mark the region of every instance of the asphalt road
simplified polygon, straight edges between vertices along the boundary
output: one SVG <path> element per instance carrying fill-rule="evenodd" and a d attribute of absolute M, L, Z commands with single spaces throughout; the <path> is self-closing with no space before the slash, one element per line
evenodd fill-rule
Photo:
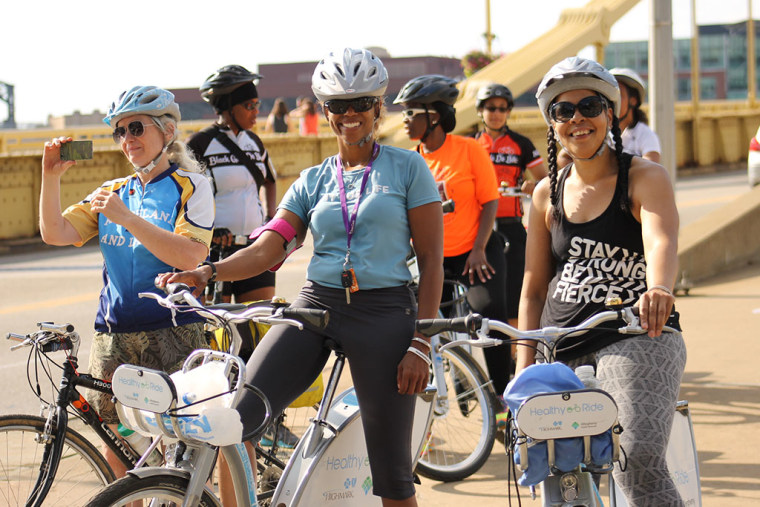
<path fill-rule="evenodd" d="M 725 506 L 760 505 L 760 375 L 756 366 L 760 351 L 760 267 L 750 267 L 708 281 L 693 289 L 690 296 L 679 298 L 678 306 L 682 316 L 689 356 L 682 386 L 682 397 L 690 401 L 699 454 L 704 505 Z M 92 327 L 101 280 L 101 258 L 96 246 L 82 248 L 51 248 L 0 256 L 0 326 L 0 337 L 8 332 L 27 333 L 41 320 L 72 323 L 83 336 L 80 364 L 86 367 Z M 424 479 L 418 494 L 421 505 L 460 506 L 465 502 L 476 502 L 480 506 L 507 506 L 506 456 L 498 444 L 485 467 L 477 474 L 462 482 L 446 484 Z M 730 202 L 734 197 L 748 190 L 745 172 L 687 178 L 678 182 L 676 195 L 683 225 Z M 0 413 L 38 413 L 38 405 L 26 382 L 26 351 L 11 352 L 6 348 L 0 361 L 0 382 L 6 394 L 0 404 Z M 292 300 L 303 280 L 311 248 L 307 245 L 292 256 L 278 273 L 278 294 Z M 523 490 L 524 505 L 539 505 L 527 499 Z"/>

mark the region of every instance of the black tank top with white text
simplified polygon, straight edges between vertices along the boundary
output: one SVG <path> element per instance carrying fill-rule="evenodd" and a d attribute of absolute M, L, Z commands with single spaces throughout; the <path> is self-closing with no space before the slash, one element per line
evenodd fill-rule
<path fill-rule="evenodd" d="M 556 270 L 548 289 L 540 325 L 566 327 L 579 324 L 588 317 L 603 310 L 607 299 L 613 297 L 621 298 L 625 307 L 637 302 L 641 294 L 647 290 L 646 273 L 641 223 L 636 220 L 630 211 L 621 209 L 621 189 L 616 188 L 610 203 L 601 215 L 585 223 L 574 223 L 569 221 L 564 213 L 563 198 L 565 182 L 570 171 L 570 166 L 560 174 L 558 185 L 559 218 L 554 220 L 551 227 L 551 247 Z M 621 326 L 623 322 L 609 322 L 585 334 L 563 340 L 557 350 L 557 360 L 573 359 L 600 349 L 626 337 L 612 330 Z"/>

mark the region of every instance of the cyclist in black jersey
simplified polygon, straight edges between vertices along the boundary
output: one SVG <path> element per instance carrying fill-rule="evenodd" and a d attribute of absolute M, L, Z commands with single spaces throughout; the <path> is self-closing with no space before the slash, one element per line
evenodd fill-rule
<path fill-rule="evenodd" d="M 200 87 L 202 97 L 213 106 L 218 115 L 217 122 L 190 137 L 187 144 L 196 157 L 205 167 L 215 194 L 216 214 L 211 262 L 220 260 L 220 256 L 231 254 L 246 246 L 245 242 L 235 242 L 235 238 L 246 238 L 275 214 L 276 205 L 276 171 L 261 139 L 251 131 L 257 120 L 259 101 L 255 81 L 262 77 L 238 65 L 229 65 L 216 70 Z M 258 276 L 224 285 L 223 301 L 229 302 L 233 294 L 237 302 L 244 302 L 271 299 L 275 292 L 275 273 L 266 272 Z"/>
<path fill-rule="evenodd" d="M 685 345 L 680 332 L 662 333 L 664 324 L 679 330 L 676 313 L 671 316 L 674 303 L 673 288 L 677 270 L 678 215 L 672 186 L 666 170 L 656 163 L 623 153 L 619 123 L 620 95 L 616 79 L 598 63 L 573 56 L 555 65 L 540 83 L 537 95 L 540 110 L 548 126 L 549 175 L 535 189 L 529 219 L 526 264 L 519 318 L 521 329 L 534 329 L 549 326 L 567 327 L 580 324 L 585 318 L 603 309 L 607 297 L 620 297 L 626 306 L 638 305 L 642 326 L 648 334 L 628 337 L 599 328 L 570 340 L 558 351 L 557 358 L 572 367 L 587 364 L 595 367 L 599 385 L 617 401 L 622 428 L 620 442 L 627 456 L 625 470 L 616 467 L 613 475 L 631 505 L 682 505 L 681 498 L 668 471 L 665 455 L 686 357 Z M 517 374 L 534 361 L 534 351 L 526 347 L 518 347 Z M 559 172 L 556 161 L 558 141 L 572 158 L 572 163 Z M 606 143 L 608 132 L 613 133 L 614 149 Z"/>

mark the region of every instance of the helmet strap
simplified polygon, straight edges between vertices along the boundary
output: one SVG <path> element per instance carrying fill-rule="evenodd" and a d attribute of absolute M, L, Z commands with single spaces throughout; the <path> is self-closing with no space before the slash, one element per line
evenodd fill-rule
<path fill-rule="evenodd" d="M 438 126 L 438 122 L 432 122 L 430 119 L 430 112 L 428 108 L 427 104 L 423 104 L 426 112 L 427 127 L 424 134 L 420 139 L 421 143 L 424 143 L 429 135 L 435 130 L 436 126 Z"/>
<path fill-rule="evenodd" d="M 170 145 L 166 144 L 156 158 L 153 159 L 148 165 L 141 167 L 135 165 L 134 168 L 136 172 L 146 175 L 150 173 L 156 166 L 164 154 L 167 150 Z"/>

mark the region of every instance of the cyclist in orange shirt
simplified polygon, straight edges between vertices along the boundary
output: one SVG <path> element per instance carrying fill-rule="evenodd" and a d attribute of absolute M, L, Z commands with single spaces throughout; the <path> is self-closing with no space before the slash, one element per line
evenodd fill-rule
<path fill-rule="evenodd" d="M 506 269 L 503 251 L 504 244 L 500 236 L 492 233 L 500 195 L 498 191 L 496 177 L 488 154 L 474 139 L 450 134 L 456 123 L 454 103 L 459 93 L 454 80 L 440 75 L 424 75 L 411 80 L 401 90 L 393 104 L 403 104 L 404 125 L 409 139 L 421 142 L 416 148 L 426 161 L 438 185 L 442 200 L 453 199 L 454 211 L 444 216 L 444 270 L 447 278 L 458 280 L 469 287 L 467 299 L 473 311 L 492 319 L 506 320 Z M 510 368 L 510 352 L 507 346 L 484 349 L 489 373 L 497 393 L 502 393 L 507 385 Z"/>

